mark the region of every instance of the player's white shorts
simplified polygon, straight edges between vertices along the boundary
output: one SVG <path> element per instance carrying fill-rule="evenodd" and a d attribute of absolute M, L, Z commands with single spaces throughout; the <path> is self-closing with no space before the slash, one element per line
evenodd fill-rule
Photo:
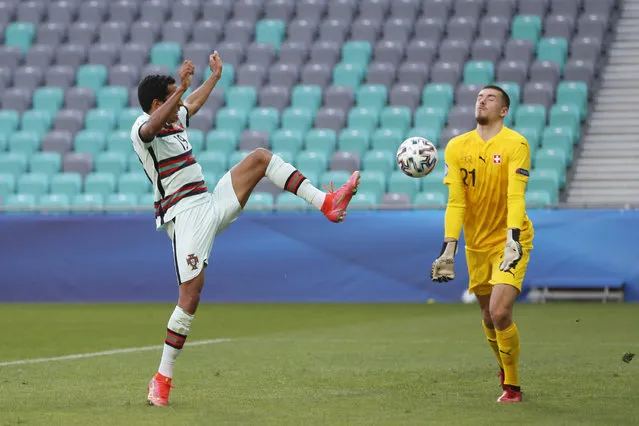
<path fill-rule="evenodd" d="M 178 213 L 174 219 L 167 224 L 166 230 L 172 241 L 175 264 L 179 285 L 196 277 L 208 263 L 208 259 L 210 254 L 215 236 L 222 232 L 237 219 L 242 210 L 232 185 L 231 175 L 228 171 L 216 185 L 213 192 L 208 194 L 209 200 L 188 210 Z"/>

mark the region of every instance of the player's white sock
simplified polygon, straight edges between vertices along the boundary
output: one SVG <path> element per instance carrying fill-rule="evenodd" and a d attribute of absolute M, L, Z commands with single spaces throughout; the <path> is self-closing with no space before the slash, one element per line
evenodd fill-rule
<path fill-rule="evenodd" d="M 283 161 L 281 157 L 273 154 L 266 171 L 266 177 L 279 187 L 296 195 L 314 205 L 317 209 L 321 209 L 325 199 L 326 194 L 322 191 L 312 185 L 308 179 L 298 170 L 292 165 Z"/>
<path fill-rule="evenodd" d="M 166 377 L 172 378 L 174 362 L 181 351 L 187 336 L 190 330 L 190 326 L 195 316 L 186 313 L 177 305 L 168 322 L 167 331 L 163 352 L 158 372 Z"/>

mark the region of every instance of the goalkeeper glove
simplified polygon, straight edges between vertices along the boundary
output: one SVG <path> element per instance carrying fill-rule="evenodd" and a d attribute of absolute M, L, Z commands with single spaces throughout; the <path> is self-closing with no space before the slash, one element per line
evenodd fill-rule
<path fill-rule="evenodd" d="M 457 241 L 450 241 L 443 243 L 440 255 L 433 263 L 431 269 L 431 277 L 432 281 L 442 282 L 446 282 L 455 278 L 454 267 L 454 257 L 457 253 Z"/>
<path fill-rule="evenodd" d="M 506 245 L 504 251 L 503 260 L 499 267 L 500 271 L 508 272 L 510 269 L 514 269 L 521 258 L 523 253 L 521 245 L 519 241 L 520 231 L 519 229 L 509 229 L 507 232 L 507 240 Z"/>

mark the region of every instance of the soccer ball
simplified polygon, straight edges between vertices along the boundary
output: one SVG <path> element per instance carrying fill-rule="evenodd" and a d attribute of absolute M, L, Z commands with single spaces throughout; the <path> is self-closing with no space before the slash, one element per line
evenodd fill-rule
<path fill-rule="evenodd" d="M 422 137 L 412 137 L 403 141 L 400 145 L 397 151 L 396 158 L 398 164 L 404 174 L 414 178 L 420 178 L 426 176 L 434 170 L 438 160 L 438 154 L 434 144 L 427 139 Z"/>

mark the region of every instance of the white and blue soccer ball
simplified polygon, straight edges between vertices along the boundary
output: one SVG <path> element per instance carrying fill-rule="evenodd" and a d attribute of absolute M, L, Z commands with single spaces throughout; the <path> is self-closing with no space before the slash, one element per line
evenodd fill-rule
<path fill-rule="evenodd" d="M 434 169 L 438 160 L 438 153 L 434 144 L 427 139 L 422 137 L 410 137 L 402 142 L 397 150 L 396 159 L 399 166 L 403 173 L 414 178 L 421 178 L 431 173 Z"/>

